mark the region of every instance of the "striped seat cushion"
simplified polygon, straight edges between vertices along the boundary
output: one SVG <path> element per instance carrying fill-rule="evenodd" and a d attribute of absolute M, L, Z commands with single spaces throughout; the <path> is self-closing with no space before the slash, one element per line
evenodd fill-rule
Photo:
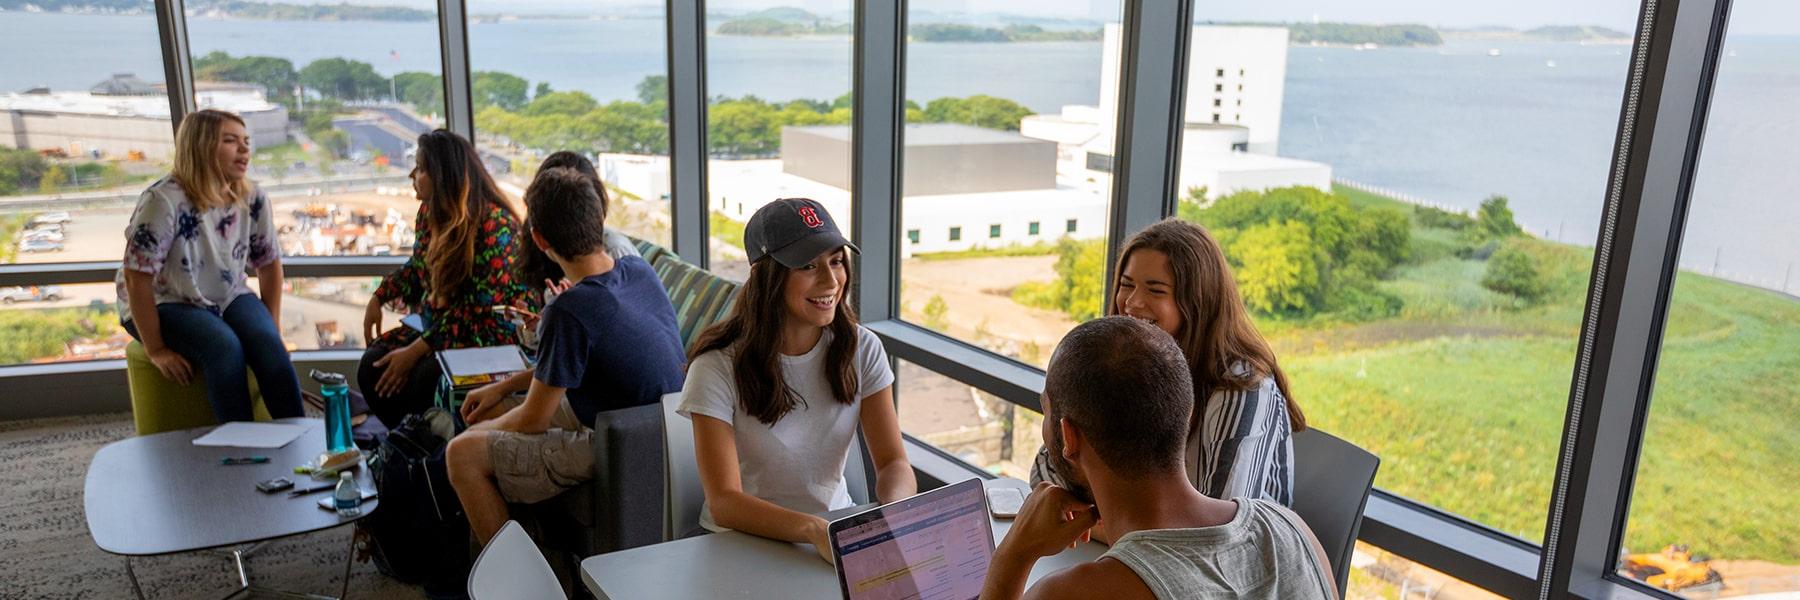
<path fill-rule="evenodd" d="M 739 284 L 719 277 L 668 254 L 654 265 L 674 308 L 683 348 L 688 348 L 705 328 L 722 319 L 728 314 L 736 298 Z"/>
<path fill-rule="evenodd" d="M 644 260 L 650 265 L 655 266 L 659 260 L 666 256 L 672 257 L 673 255 L 665 248 L 653 242 L 629 236 L 636 248 Z"/>

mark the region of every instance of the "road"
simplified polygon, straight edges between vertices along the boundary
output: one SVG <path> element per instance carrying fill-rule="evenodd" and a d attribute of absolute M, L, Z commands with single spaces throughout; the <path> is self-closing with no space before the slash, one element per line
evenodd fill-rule
<path fill-rule="evenodd" d="M 358 151 L 377 153 L 388 157 L 391 165 L 398 167 L 411 167 L 404 160 L 417 135 L 407 135 L 407 131 L 399 125 L 386 119 L 359 116 L 332 119 L 334 127 L 348 134 L 350 147 L 353 154 Z"/>

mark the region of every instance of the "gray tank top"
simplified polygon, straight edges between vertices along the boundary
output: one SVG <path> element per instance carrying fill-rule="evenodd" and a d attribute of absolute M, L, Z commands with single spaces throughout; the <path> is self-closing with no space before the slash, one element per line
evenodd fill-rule
<path fill-rule="evenodd" d="M 1134 531 L 1120 538 L 1103 557 L 1118 560 L 1134 571 L 1159 599 L 1228 598 L 1259 599 L 1308 599 L 1331 600 L 1333 584 L 1324 578 L 1320 560 L 1297 525 L 1298 519 L 1268 500 L 1237 498 L 1238 510 L 1232 521 L 1214 527 Z"/>

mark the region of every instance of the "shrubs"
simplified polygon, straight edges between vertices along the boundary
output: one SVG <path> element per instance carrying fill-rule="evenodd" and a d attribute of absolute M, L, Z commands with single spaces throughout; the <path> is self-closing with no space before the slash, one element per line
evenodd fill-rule
<path fill-rule="evenodd" d="M 1079 241 L 1064 236 L 1057 244 L 1058 259 L 1054 266 L 1057 277 L 1054 281 L 1025 283 L 1012 290 L 1010 296 L 1016 302 L 1024 305 L 1063 312 L 1076 321 L 1086 321 L 1102 314 L 1105 289 L 1106 249 L 1099 239 Z"/>
<path fill-rule="evenodd" d="M 1520 241 L 1512 241 L 1501 245 L 1488 260 L 1485 274 L 1481 282 L 1482 286 L 1493 291 L 1514 296 L 1528 303 L 1534 303 L 1543 298 L 1549 286 L 1536 261 Z"/>
<path fill-rule="evenodd" d="M 1405 213 L 1388 207 L 1355 208 L 1345 196 L 1308 187 L 1288 187 L 1259 192 L 1239 192 L 1220 198 L 1207 209 L 1190 202 L 1180 206 L 1181 217 L 1207 227 L 1223 247 L 1247 305 L 1256 312 L 1303 318 L 1326 315 L 1349 320 L 1362 320 L 1398 314 L 1401 300 L 1380 290 L 1375 283 L 1410 257 L 1411 225 Z"/>
<path fill-rule="evenodd" d="M 1438 228 L 1459 231 L 1467 229 L 1475 224 L 1475 219 L 1463 214 L 1423 205 L 1415 205 L 1413 208 L 1414 218 L 1420 226 L 1428 228 Z"/>
<path fill-rule="evenodd" d="M 1503 196 L 1491 196 L 1480 204 L 1475 221 L 1476 226 L 1472 231 L 1474 242 L 1504 239 L 1523 234 L 1522 228 L 1516 223 L 1513 213 L 1508 206 L 1508 199 Z"/>
<path fill-rule="evenodd" d="M 948 332 L 949 324 L 947 316 L 947 304 L 941 295 L 934 294 L 928 301 L 923 310 L 925 326 L 939 332 Z"/>
<path fill-rule="evenodd" d="M 1238 264 L 1235 273 L 1243 300 L 1250 309 L 1265 313 L 1306 313 L 1319 303 L 1322 290 L 1319 271 L 1319 252 L 1306 225 L 1295 220 L 1253 226 L 1239 234 L 1231 247 L 1231 259 Z"/>

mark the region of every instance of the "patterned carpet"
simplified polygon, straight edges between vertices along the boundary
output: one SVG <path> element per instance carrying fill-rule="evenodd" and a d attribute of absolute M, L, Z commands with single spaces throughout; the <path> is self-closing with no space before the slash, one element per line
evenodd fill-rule
<path fill-rule="evenodd" d="M 132 593 L 123 558 L 100 551 L 89 536 L 83 516 L 85 471 L 90 460 L 101 447 L 134 434 L 129 413 L 64 418 L 0 422 L 0 557 L 0 599 L 131 598 Z M 260 587 L 307 593 L 337 595 L 351 529 L 346 527 L 271 542 L 247 560 L 251 582 Z M 237 587 L 230 558 L 205 552 L 173 556 L 133 559 L 134 567 L 147 598 L 221 598 Z M 371 562 L 353 565 L 350 598 L 424 598 L 421 591 L 378 574 Z"/>

